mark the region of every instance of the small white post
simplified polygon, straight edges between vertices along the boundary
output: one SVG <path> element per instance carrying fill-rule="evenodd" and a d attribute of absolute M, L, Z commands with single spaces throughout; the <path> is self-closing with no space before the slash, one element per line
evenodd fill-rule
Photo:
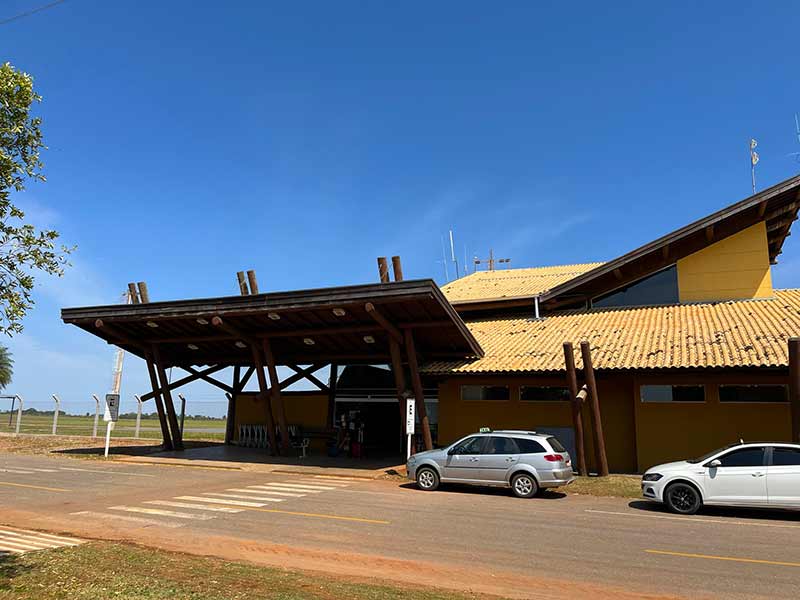
<path fill-rule="evenodd" d="M 139 395 L 133 395 L 137 402 L 137 413 L 135 427 L 135 432 L 134 437 L 138 439 L 140 436 L 140 430 L 142 410 L 142 401 Z"/>
<path fill-rule="evenodd" d="M 406 405 L 406 422 L 407 444 L 407 461 L 410 457 L 412 452 L 412 437 L 415 432 L 416 408 L 414 399 L 408 398 L 407 396 Z"/>
<path fill-rule="evenodd" d="M 60 400 L 57 395 L 53 394 L 52 397 L 55 403 L 55 407 L 53 421 L 52 431 L 52 435 L 56 435 L 57 429 L 58 418 L 60 409 Z"/>
<path fill-rule="evenodd" d="M 17 419 L 15 429 L 15 435 L 19 436 L 21 423 L 23 407 L 23 398 L 18 395 L 16 397 L 18 401 L 17 415 Z"/>
<path fill-rule="evenodd" d="M 100 400 L 96 394 L 92 394 L 92 396 L 95 401 L 96 405 L 96 409 L 94 417 L 92 437 L 95 438 L 97 437 L 98 426 L 100 406 Z"/>
<path fill-rule="evenodd" d="M 105 443 L 104 458 L 108 458 L 109 453 L 110 439 L 112 428 L 113 430 L 114 422 L 110 420 L 107 424 L 107 429 L 105 439 Z"/>

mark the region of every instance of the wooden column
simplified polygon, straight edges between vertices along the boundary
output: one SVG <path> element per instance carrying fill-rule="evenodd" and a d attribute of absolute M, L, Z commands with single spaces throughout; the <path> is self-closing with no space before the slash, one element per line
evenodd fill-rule
<path fill-rule="evenodd" d="M 381 283 L 387 283 L 390 281 L 389 276 L 388 263 L 386 257 L 379 257 L 377 260 L 378 263 L 379 277 Z"/>
<path fill-rule="evenodd" d="M 389 339 L 389 346 L 392 365 L 392 369 L 395 381 L 397 398 L 398 399 L 400 431 L 399 439 L 401 452 L 406 438 L 405 431 L 405 412 L 406 390 L 405 374 L 404 374 L 400 349 L 399 345 L 391 336 Z"/>
<path fill-rule="evenodd" d="M 339 370 L 339 365 L 333 362 L 330 366 L 330 371 L 328 389 L 328 404 L 326 424 L 328 429 L 333 429 L 334 425 L 335 411 L 335 402 L 337 390 L 337 385 Z"/>
<path fill-rule="evenodd" d="M 412 385 L 416 400 L 416 406 L 422 430 L 424 446 L 426 450 L 432 450 L 433 447 L 429 421 L 424 401 L 424 394 L 418 367 L 417 357 L 412 333 L 411 329 L 405 329 L 404 333 L 405 339 L 405 344 L 409 367 Z"/>
<path fill-rule="evenodd" d="M 789 357 L 789 382 L 790 404 L 792 427 L 792 442 L 797 443 L 800 439 L 800 338 L 794 337 L 789 339 L 788 343 Z"/>
<path fill-rule="evenodd" d="M 584 379 L 588 388 L 593 424 L 595 443 L 595 450 L 599 476 L 607 476 L 609 472 L 607 460 L 598 393 L 592 361 L 590 346 L 588 340 L 581 342 L 581 350 L 584 369 Z"/>
<path fill-rule="evenodd" d="M 394 278 L 395 281 L 398 282 L 403 280 L 403 274 L 402 269 L 401 260 L 399 256 L 391 256 Z"/>
<path fill-rule="evenodd" d="M 273 401 L 276 412 L 281 435 L 281 445 L 284 450 L 288 450 L 290 444 L 289 435 L 285 413 L 285 409 L 280 388 L 280 382 L 271 348 L 271 345 L 268 338 L 264 338 L 262 344 L 265 360 L 269 375 L 270 383 L 271 400 Z"/>
<path fill-rule="evenodd" d="M 270 445 L 270 454 L 274 455 L 279 453 L 276 440 L 274 423 L 272 413 L 268 386 L 266 376 L 264 372 L 264 362 L 259 347 L 254 343 L 250 344 L 256 374 L 258 381 L 260 393 L 265 405 L 265 418 L 268 438 Z"/>
<path fill-rule="evenodd" d="M 162 395 L 155 368 L 151 358 L 148 354 L 146 362 L 148 372 L 153 392 L 153 398 L 158 416 L 162 434 L 163 446 L 165 450 L 173 450 L 173 445 L 166 417 L 164 407 L 162 403 Z"/>
<path fill-rule="evenodd" d="M 571 400 L 572 417 L 575 439 L 576 462 L 579 475 L 586 476 L 588 473 L 586 466 L 582 414 L 582 403 L 578 397 L 578 389 L 573 346 L 571 342 L 565 342 L 563 346 L 565 359 L 567 383 Z"/>
<path fill-rule="evenodd" d="M 235 437 L 236 399 L 241 390 L 241 367 L 235 366 L 233 371 L 232 392 L 228 396 L 228 407 L 226 421 L 225 439 L 224 442 L 226 445 L 230 445 Z"/>
<path fill-rule="evenodd" d="M 180 429 L 172 398 L 167 375 L 161 359 L 157 345 L 154 344 L 152 349 L 154 363 L 161 385 L 161 389 L 167 416 L 172 436 L 172 441 L 174 450 L 183 450 L 182 433 Z"/>

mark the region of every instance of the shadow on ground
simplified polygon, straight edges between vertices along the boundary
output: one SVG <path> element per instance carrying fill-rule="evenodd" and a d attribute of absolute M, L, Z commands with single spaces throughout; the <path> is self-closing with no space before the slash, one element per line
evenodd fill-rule
<path fill-rule="evenodd" d="M 699 511 L 698 515 L 712 517 L 744 518 L 751 519 L 769 521 L 800 522 L 800 511 L 795 511 L 770 508 L 749 508 L 705 506 Z M 637 500 L 629 503 L 628 507 L 638 510 L 657 514 L 672 515 L 664 506 L 655 502 Z"/>
<path fill-rule="evenodd" d="M 160 453 L 164 451 L 163 447 L 157 443 L 151 444 L 139 444 L 127 446 L 115 445 L 110 448 L 110 456 L 146 456 Z M 52 454 L 59 455 L 70 455 L 75 456 L 96 455 L 104 453 L 104 446 L 102 443 L 98 445 L 91 445 L 86 447 L 55 449 L 51 451 Z M 197 441 L 184 441 L 185 449 L 206 448 L 220 445 L 222 443 Z M 93 439 L 89 444 L 94 444 L 96 443 Z"/>
<path fill-rule="evenodd" d="M 11 581 L 25 572 L 29 570 L 28 566 L 22 564 L 20 560 L 20 556 L 17 554 L 0 551 L 0 592 L 11 590 Z"/>
<path fill-rule="evenodd" d="M 498 496 L 515 497 L 510 488 L 472 485 L 448 483 L 444 483 L 439 486 L 439 491 L 443 491 L 464 494 L 475 494 L 485 496 Z M 558 491 L 545 489 L 540 491 L 534 498 L 536 500 L 558 500 L 566 497 L 568 494 Z M 415 482 L 409 482 L 400 485 L 401 488 L 415 490 L 421 493 L 430 493 L 420 490 Z"/>

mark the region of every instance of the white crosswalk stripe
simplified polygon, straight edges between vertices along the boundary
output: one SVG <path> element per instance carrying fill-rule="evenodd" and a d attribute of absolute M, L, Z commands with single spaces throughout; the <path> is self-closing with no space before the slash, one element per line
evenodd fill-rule
<path fill-rule="evenodd" d="M 313 487 L 323 487 L 319 484 L 324 484 L 324 486 L 328 486 L 337 489 L 341 488 L 348 487 L 349 484 L 345 483 L 324 481 L 325 482 L 321 482 L 317 480 L 306 479 L 302 479 L 299 484 L 309 485 Z"/>
<path fill-rule="evenodd" d="M 231 498 L 247 500 L 253 500 L 263 502 L 282 502 L 286 500 L 282 498 L 276 498 L 264 496 L 253 496 L 237 494 L 219 493 L 214 493 L 209 492 L 203 494 L 209 496 L 214 496 L 226 498 Z"/>
<path fill-rule="evenodd" d="M 226 505 L 248 507 L 263 507 L 267 504 L 257 502 L 208 497 L 188 496 L 175 497 L 176 500 L 186 500 L 200 502 L 206 502 Z"/>
<path fill-rule="evenodd" d="M 86 472 L 107 475 L 124 475 L 128 476 L 151 477 L 155 477 L 155 475 L 142 473 L 124 472 L 114 470 L 98 469 L 90 469 L 71 467 L 59 467 L 59 470 L 65 471 Z"/>
<path fill-rule="evenodd" d="M 243 509 L 219 506 L 211 506 L 194 503 L 169 501 L 165 500 L 153 500 L 151 501 L 145 501 L 144 504 L 146 504 L 179 508 L 185 508 L 232 514 L 243 512 Z"/>
<path fill-rule="evenodd" d="M 31 531 L 21 530 L 5 527 L 0 528 L 0 554 L 6 553 L 21 553 L 31 551 L 73 546 L 83 543 L 84 541 L 77 538 L 69 538 Z"/>
<path fill-rule="evenodd" d="M 302 492 L 308 494 L 316 494 L 321 493 L 325 490 L 317 490 L 301 489 L 294 487 L 289 487 L 283 484 L 276 484 L 270 483 L 263 486 L 268 490 L 276 490 L 288 492 Z"/>
<path fill-rule="evenodd" d="M 280 492 L 276 492 L 268 488 L 266 489 L 259 489 L 237 488 L 230 488 L 225 491 L 232 492 L 252 494 L 267 494 L 271 496 L 273 495 L 295 497 L 302 497 L 306 494 L 301 494 Z"/>
<path fill-rule="evenodd" d="M 84 516 L 94 518 L 92 519 L 107 520 L 113 522 L 126 522 L 141 525 L 161 527 L 174 528 L 184 527 L 185 523 L 181 522 L 163 521 L 126 515 L 114 514 L 92 511 L 78 511 L 80 512 L 70 513 L 74 516 Z"/>
<path fill-rule="evenodd" d="M 282 491 L 278 491 L 277 489 L 266 486 L 256 485 L 252 486 L 248 486 L 248 493 L 252 492 L 255 493 L 263 493 L 267 491 L 272 495 L 284 496 L 289 497 L 303 497 L 307 494 L 301 493 Z"/>
<path fill-rule="evenodd" d="M 151 515 L 164 516 L 174 518 L 192 520 L 207 520 L 214 519 L 215 516 L 199 514 L 187 513 L 176 511 L 150 508 L 135 506 L 126 506 L 121 505 L 108 507 L 108 510 L 116 510 L 129 512 L 140 513 Z"/>
<path fill-rule="evenodd" d="M 363 479 L 361 478 L 350 477 L 333 475 L 314 475 L 314 479 L 336 480 L 347 481 L 363 481 Z"/>
<path fill-rule="evenodd" d="M 327 486 L 320 486 L 300 484 L 289 483 L 279 482 L 268 482 L 266 485 L 283 487 L 291 489 L 295 489 L 299 491 L 315 491 L 317 492 L 334 490 L 338 488 Z"/>

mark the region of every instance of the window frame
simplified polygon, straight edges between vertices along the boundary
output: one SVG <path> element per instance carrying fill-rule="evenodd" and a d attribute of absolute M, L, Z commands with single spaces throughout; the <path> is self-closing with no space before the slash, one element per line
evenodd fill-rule
<path fill-rule="evenodd" d="M 771 456 L 772 452 L 770 446 L 762 445 L 761 446 L 737 447 L 729 449 L 725 453 L 720 454 L 704 463 L 702 467 L 709 468 L 749 468 L 764 467 L 768 466 L 771 461 Z M 752 450 L 760 447 L 763 453 L 762 463 L 759 465 L 750 465 L 746 466 L 742 465 L 726 465 L 722 464 L 717 467 L 710 467 L 710 463 L 716 460 L 722 460 L 725 456 L 744 451 Z"/>
<path fill-rule="evenodd" d="M 717 385 L 718 391 L 718 399 L 720 404 L 731 405 L 747 404 L 758 405 L 784 405 L 790 403 L 788 384 L 772 383 L 721 383 Z M 784 389 L 786 399 L 782 401 L 775 401 L 771 400 L 767 401 L 749 400 L 722 400 L 722 388 L 726 388 L 739 387 L 779 387 Z"/>
<path fill-rule="evenodd" d="M 482 454 L 489 456 L 498 456 L 511 455 L 515 456 L 521 454 L 520 449 L 513 437 L 501 435 L 490 435 L 486 436 L 487 440 L 484 445 Z M 511 443 L 514 449 L 512 452 L 500 453 L 488 452 L 490 445 L 492 439 L 501 439 L 506 440 Z"/>
<path fill-rule="evenodd" d="M 774 458 L 776 450 L 780 449 L 784 449 L 792 451 L 796 453 L 800 456 L 800 448 L 789 446 L 778 445 L 776 446 L 771 446 L 769 449 L 769 457 L 768 466 L 781 467 L 795 467 L 800 465 L 800 461 L 797 465 L 785 465 L 775 464 Z"/>
<path fill-rule="evenodd" d="M 507 384 L 503 385 L 477 384 L 459 384 L 459 393 L 460 401 L 465 402 L 490 402 L 494 403 L 501 402 L 507 402 L 511 401 L 511 386 Z M 497 388 L 505 388 L 507 391 L 507 397 L 503 399 L 491 399 L 487 398 L 469 399 L 464 398 L 464 387 Z"/>
<path fill-rule="evenodd" d="M 478 435 L 473 434 L 462 440 L 457 445 L 453 447 L 453 450 L 473 439 L 477 439 L 482 440 L 482 444 L 480 448 L 480 452 L 476 454 L 469 453 L 471 454 L 457 452 L 453 451 L 452 454 L 462 456 L 478 456 L 483 455 L 486 448 L 488 436 Z"/>
<path fill-rule="evenodd" d="M 667 383 L 662 384 L 650 383 L 639 383 L 639 404 L 677 405 L 699 405 L 708 403 L 708 385 L 705 383 L 681 383 L 677 384 Z M 703 391 L 703 400 L 689 400 L 685 401 L 679 400 L 645 400 L 642 392 L 644 387 L 668 387 L 672 388 L 681 387 L 700 387 Z"/>

